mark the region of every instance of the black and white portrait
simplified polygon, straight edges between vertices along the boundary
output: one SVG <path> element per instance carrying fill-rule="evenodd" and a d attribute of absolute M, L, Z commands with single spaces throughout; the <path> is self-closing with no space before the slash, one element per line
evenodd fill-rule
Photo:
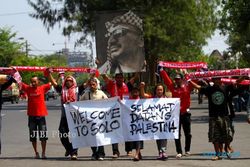
<path fill-rule="evenodd" d="M 97 61 L 98 69 L 101 73 L 128 73 L 145 71 L 145 62 L 144 45 L 143 34 L 142 19 L 133 12 L 131 11 L 124 13 L 105 13 L 101 14 L 97 17 L 96 30 L 97 57 Z M 105 31 L 101 30 L 101 24 L 104 24 L 104 30 Z"/>

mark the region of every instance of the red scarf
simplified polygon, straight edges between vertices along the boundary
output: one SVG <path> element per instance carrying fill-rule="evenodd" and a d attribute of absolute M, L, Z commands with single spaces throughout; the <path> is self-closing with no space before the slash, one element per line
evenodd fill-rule
<path fill-rule="evenodd" d="M 64 81 L 62 85 L 62 102 L 64 103 L 69 102 L 73 102 L 77 100 L 76 92 L 77 84 L 75 78 L 72 76 L 67 76 Z M 71 78 L 73 81 L 73 85 L 69 88 L 66 87 L 65 83 L 68 78 Z"/>

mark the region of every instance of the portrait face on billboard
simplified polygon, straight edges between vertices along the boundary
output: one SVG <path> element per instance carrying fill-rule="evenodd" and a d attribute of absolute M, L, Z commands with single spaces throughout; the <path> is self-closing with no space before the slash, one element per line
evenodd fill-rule
<path fill-rule="evenodd" d="M 144 45 L 142 23 L 142 19 L 137 16 L 132 12 L 130 11 L 124 14 L 109 13 L 110 17 L 106 18 L 106 21 L 102 21 L 105 25 L 105 32 L 101 33 L 98 30 L 98 25 L 96 31 L 97 56 L 97 60 L 98 70 L 102 73 L 125 73 L 138 72 L 145 71 L 145 64 Z M 96 20 L 102 20 L 103 14 Z M 101 39 L 101 34 L 104 36 Z"/>

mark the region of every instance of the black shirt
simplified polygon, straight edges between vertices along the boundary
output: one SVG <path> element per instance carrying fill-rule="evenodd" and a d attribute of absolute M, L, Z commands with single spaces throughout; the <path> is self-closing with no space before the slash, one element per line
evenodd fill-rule
<path fill-rule="evenodd" d="M 209 117 L 227 116 L 228 116 L 228 102 L 229 92 L 232 91 L 232 87 L 230 86 L 222 86 L 214 85 L 212 86 L 202 87 L 200 91 L 201 93 L 206 95 L 208 97 L 209 107 Z"/>

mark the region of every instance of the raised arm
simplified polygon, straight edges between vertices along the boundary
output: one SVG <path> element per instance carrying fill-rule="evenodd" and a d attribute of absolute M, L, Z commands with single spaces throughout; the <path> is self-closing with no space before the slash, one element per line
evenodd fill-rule
<path fill-rule="evenodd" d="M 201 86 L 194 82 L 195 81 L 189 80 L 191 81 L 188 81 L 193 87 L 199 90 L 201 89 Z"/>
<path fill-rule="evenodd" d="M 139 77 L 139 73 L 137 73 L 132 77 L 131 77 L 129 81 L 132 86 L 134 84 L 136 79 Z"/>
<path fill-rule="evenodd" d="M 107 74 L 102 74 L 102 77 L 105 83 L 108 84 L 109 83 L 111 79 L 109 78 Z"/>
<path fill-rule="evenodd" d="M 146 93 L 145 92 L 145 83 L 143 82 L 141 82 L 139 87 L 140 91 L 140 94 L 142 98 L 149 98 L 152 96 Z"/>
<path fill-rule="evenodd" d="M 160 75 L 164 82 L 164 83 L 168 88 L 171 92 L 173 91 L 174 87 L 173 81 L 171 79 L 168 75 L 166 71 L 164 70 L 162 69 L 164 68 L 160 69 Z"/>
<path fill-rule="evenodd" d="M 52 72 L 48 69 L 47 68 L 48 72 L 48 78 L 52 85 L 55 87 L 58 85 L 57 80 L 55 80 L 51 73 Z"/>

